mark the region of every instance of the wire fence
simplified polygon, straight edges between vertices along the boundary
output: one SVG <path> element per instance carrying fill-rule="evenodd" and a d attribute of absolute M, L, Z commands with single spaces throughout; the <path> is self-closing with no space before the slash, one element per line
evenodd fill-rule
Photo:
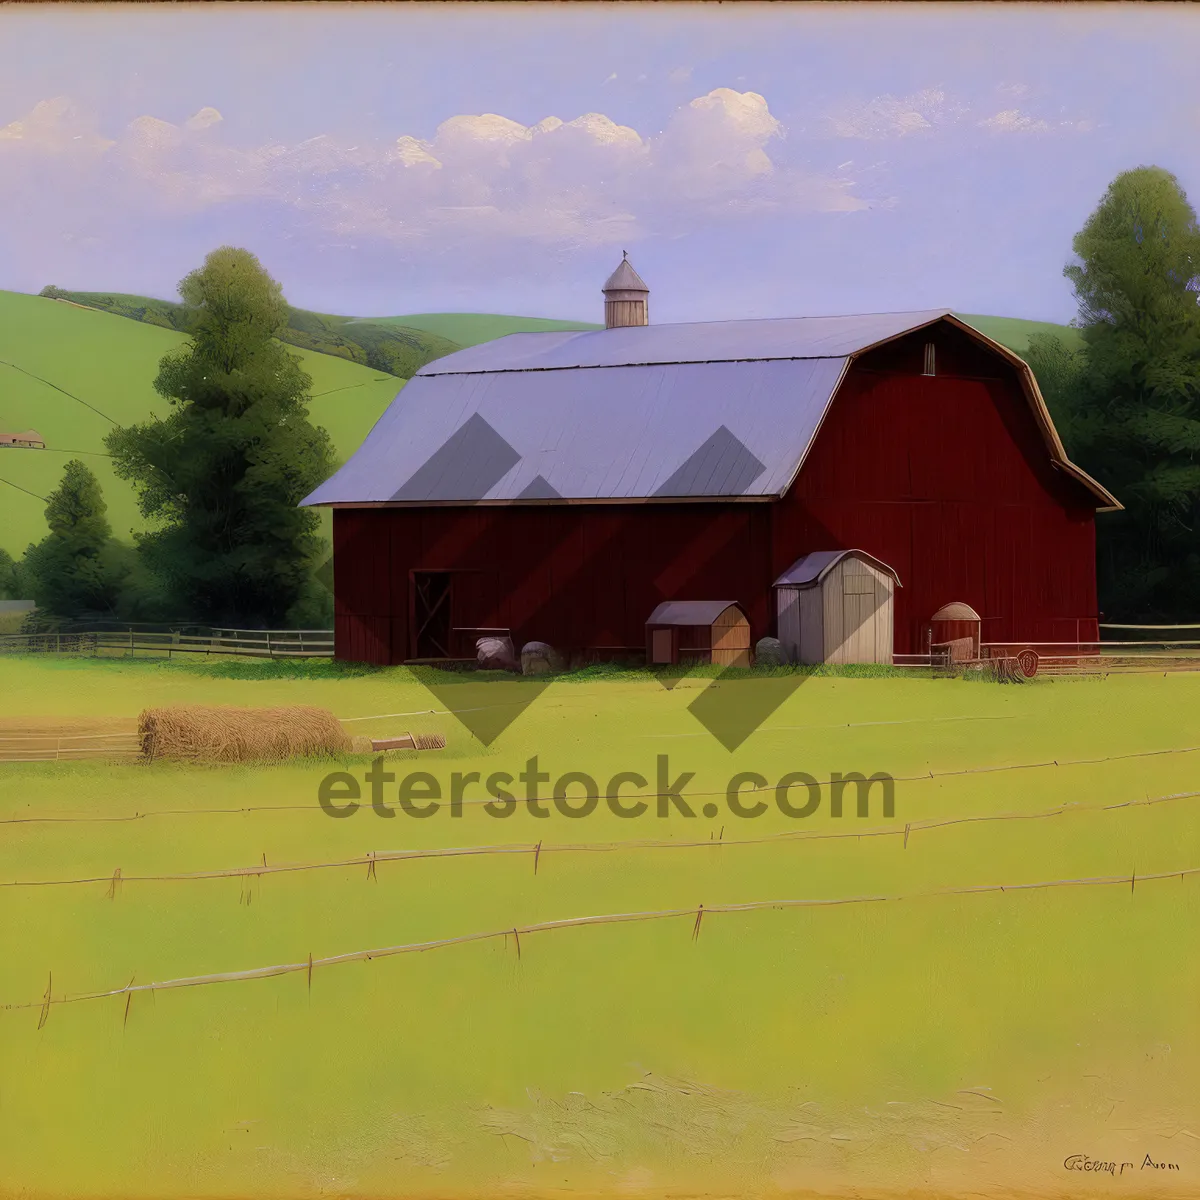
<path fill-rule="evenodd" d="M 0 824 L 66 824 L 125 823 L 165 817 L 223 816 L 265 812 L 270 813 L 307 812 L 325 816 L 319 806 L 306 803 L 294 805 L 249 805 L 214 808 L 161 809 L 117 815 L 66 815 L 60 816 L 28 815 L 0 818 Z M 962 768 L 941 771 L 929 770 L 911 775 L 891 776 L 894 783 L 918 782 L 949 778 L 1027 770 L 1093 765 L 1117 761 L 1199 753 L 1200 745 L 1180 748 L 1167 748 L 1077 759 L 1053 759 L 1024 763 Z M 679 796 L 688 800 L 724 797 L 727 789 L 684 791 L 665 793 L 640 793 L 642 799 L 656 800 L 664 796 Z M 463 797 L 460 802 L 465 808 L 497 803 L 494 799 L 472 799 Z M 774 790 L 774 785 L 742 787 L 739 794 L 748 795 Z M 553 804 L 552 796 L 537 795 L 527 798 L 539 803 Z M 817 781 L 819 787 L 831 787 L 834 780 Z"/>
<path fill-rule="evenodd" d="M 198 634 L 130 629 L 126 630 L 98 630 L 8 635 L 0 638 L 0 653 L 78 655 L 96 657 L 161 657 L 170 659 L 177 654 L 195 654 L 278 659 L 285 658 L 330 658 L 334 652 L 333 632 L 329 630 L 217 630 Z"/>
<path fill-rule="evenodd" d="M 4 1011 L 39 1010 L 38 1029 L 46 1025 L 52 1006 L 125 996 L 124 1020 L 128 1020 L 133 995 L 192 987 L 273 978 L 295 974 L 306 974 L 310 991 L 314 969 L 356 962 L 362 962 L 489 941 L 513 939 L 518 960 L 522 955 L 521 939 L 542 933 L 599 926 L 685 919 L 691 924 L 691 939 L 698 942 L 704 918 L 727 914 L 839 907 L 997 894 L 1018 893 L 1064 887 L 1111 887 L 1128 885 L 1132 896 L 1138 884 L 1187 879 L 1200 873 L 1200 867 L 1186 867 L 1169 871 L 1125 875 L 1067 878 L 1016 883 L 967 885 L 908 893 L 886 893 L 835 898 L 810 898 L 755 901 L 583 916 L 545 921 L 443 938 L 343 953 L 319 958 L 309 955 L 307 960 L 233 971 L 194 975 L 143 984 L 131 982 L 123 987 L 54 996 L 52 971 L 42 1000 L 4 1004 Z"/>
<path fill-rule="evenodd" d="M 106 885 L 111 899 L 121 885 L 132 883 L 199 882 L 231 878 L 258 879 L 274 875 L 314 872 L 319 870 L 365 868 L 369 879 L 377 880 L 378 864 L 483 856 L 530 857 L 535 875 L 543 858 L 557 854 L 608 854 L 634 851 L 733 848 L 816 841 L 900 837 L 906 850 L 913 835 L 957 826 L 1012 821 L 1041 820 L 1060 816 L 1098 814 L 1200 798 L 1200 791 L 1188 791 L 1103 804 L 1068 803 L 1038 812 L 985 814 L 931 818 L 893 825 L 833 831 L 793 830 L 746 838 L 714 839 L 637 839 L 584 843 L 525 842 L 413 850 L 373 851 L 357 856 L 325 861 L 268 865 L 265 854 L 261 863 L 253 866 L 170 873 L 125 874 L 119 867 L 110 874 L 63 878 L 0 881 L 0 888 L 8 889 Z"/>

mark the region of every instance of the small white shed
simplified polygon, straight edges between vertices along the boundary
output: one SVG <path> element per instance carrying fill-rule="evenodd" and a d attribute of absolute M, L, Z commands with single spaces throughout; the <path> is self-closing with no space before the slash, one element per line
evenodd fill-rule
<path fill-rule="evenodd" d="M 862 550 L 816 551 L 799 559 L 774 582 L 778 637 L 790 661 L 804 664 L 891 663 L 893 654 L 894 588 L 901 586 L 896 571 Z"/>

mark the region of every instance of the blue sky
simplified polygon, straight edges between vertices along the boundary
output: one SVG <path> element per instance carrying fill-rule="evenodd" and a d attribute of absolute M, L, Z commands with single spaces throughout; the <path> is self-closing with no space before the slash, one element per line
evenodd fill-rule
<path fill-rule="evenodd" d="M 1069 321 L 1075 304 L 1062 273 L 1074 235 L 1118 171 L 1150 162 L 1169 169 L 1200 198 L 1200 12 L 1190 6 L 654 5 L 219 5 L 0 7 L 0 288 L 35 292 L 44 284 L 172 296 L 178 279 L 222 242 L 255 250 L 297 306 L 364 315 L 458 309 L 597 319 L 600 284 L 625 248 L 651 288 L 654 321 L 931 308 Z"/>

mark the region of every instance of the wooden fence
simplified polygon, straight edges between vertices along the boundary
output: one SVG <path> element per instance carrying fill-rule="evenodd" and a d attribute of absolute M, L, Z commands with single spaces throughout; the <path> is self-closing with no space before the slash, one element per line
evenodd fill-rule
<path fill-rule="evenodd" d="M 334 651 L 333 631 L 329 630 L 241 630 L 215 629 L 205 634 L 186 634 L 174 632 L 148 632 L 131 629 L 127 631 L 111 630 L 11 635 L 0 638 L 0 653 L 39 654 L 70 654 L 97 657 L 172 657 L 177 654 L 194 654 L 264 658 L 330 658 Z"/>

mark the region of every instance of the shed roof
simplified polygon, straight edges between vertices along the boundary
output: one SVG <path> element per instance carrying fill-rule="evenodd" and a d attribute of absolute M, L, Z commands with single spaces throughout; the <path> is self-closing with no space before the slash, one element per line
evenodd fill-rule
<path fill-rule="evenodd" d="M 647 621 L 647 625 L 686 626 L 700 626 L 711 625 L 730 607 L 738 607 L 734 601 L 668 601 L 658 605 Z"/>
<path fill-rule="evenodd" d="M 941 320 L 949 320 L 1023 369 L 1031 402 L 1053 460 L 1108 505 L 1118 502 L 1069 462 L 1028 368 L 1019 358 L 941 310 L 860 316 L 734 321 L 515 334 L 460 351 L 426 365 L 409 381 L 350 460 L 302 503 L 306 505 L 358 505 L 661 500 L 686 498 L 769 499 L 784 494 L 803 464 L 850 361 L 858 353 Z"/>
<path fill-rule="evenodd" d="M 815 551 L 801 557 L 776 580 L 773 586 L 788 586 L 801 588 L 816 586 L 840 560 L 849 556 L 857 556 L 878 569 L 890 574 L 897 586 L 901 586 L 898 574 L 895 570 L 875 557 L 857 549 L 844 549 L 829 551 Z"/>
<path fill-rule="evenodd" d="M 953 602 L 945 605 L 936 612 L 930 620 L 934 621 L 981 621 L 980 616 L 972 607 L 962 602 Z"/>

